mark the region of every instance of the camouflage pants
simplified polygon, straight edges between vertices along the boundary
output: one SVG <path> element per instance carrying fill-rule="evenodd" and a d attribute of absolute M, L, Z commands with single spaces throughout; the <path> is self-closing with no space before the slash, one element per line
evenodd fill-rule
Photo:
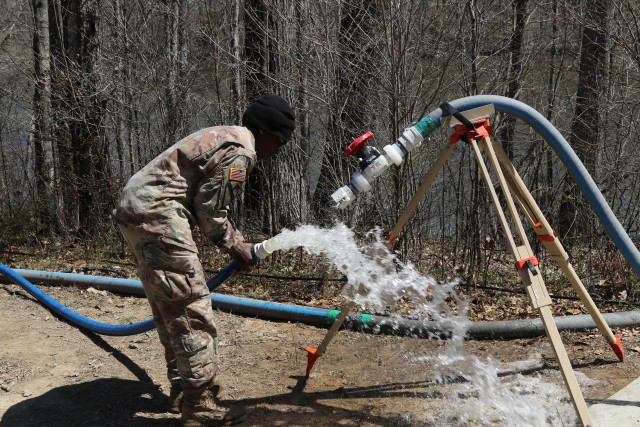
<path fill-rule="evenodd" d="M 196 253 L 161 241 L 138 227 L 118 224 L 135 257 L 139 275 L 149 302 L 160 340 L 165 350 L 168 377 L 172 384 L 180 382 L 183 388 L 200 388 L 210 383 L 218 370 L 217 335 L 209 293 L 201 264 Z"/>

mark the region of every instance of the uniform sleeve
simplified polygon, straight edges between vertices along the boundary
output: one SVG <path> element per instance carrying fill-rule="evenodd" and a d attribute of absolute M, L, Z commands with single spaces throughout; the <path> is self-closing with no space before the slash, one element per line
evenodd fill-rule
<path fill-rule="evenodd" d="M 214 169 L 211 174 L 207 176 L 199 183 L 199 187 L 194 198 L 194 209 L 201 229 L 210 241 L 223 250 L 227 251 L 236 244 L 244 240 L 240 232 L 236 231 L 233 225 L 226 215 L 233 198 L 242 191 L 243 184 L 247 180 L 252 164 L 251 158 L 243 155 L 231 155 L 220 162 Z"/>

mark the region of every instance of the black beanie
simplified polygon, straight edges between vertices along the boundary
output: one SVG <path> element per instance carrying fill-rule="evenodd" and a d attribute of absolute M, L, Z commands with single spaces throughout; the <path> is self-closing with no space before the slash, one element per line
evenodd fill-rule
<path fill-rule="evenodd" d="M 242 117 L 242 124 L 253 132 L 262 129 L 277 137 L 282 144 L 286 143 L 289 139 L 295 127 L 295 118 L 293 110 L 283 98 L 274 94 L 266 94 L 252 102 L 247 108 Z"/>

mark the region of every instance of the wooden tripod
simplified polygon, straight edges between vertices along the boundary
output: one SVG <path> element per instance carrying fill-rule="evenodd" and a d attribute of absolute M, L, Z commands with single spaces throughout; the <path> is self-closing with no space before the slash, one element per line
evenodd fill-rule
<path fill-rule="evenodd" d="M 508 248 L 515 260 L 515 268 L 524 284 L 533 308 L 537 309 L 554 352 L 578 417 L 583 426 L 594 426 L 552 314 L 551 306 L 552 302 L 539 269 L 537 259 L 533 253 L 516 207 L 517 203 L 532 226 L 537 236 L 554 261 L 556 261 L 592 317 L 599 330 L 622 362 L 624 354 L 619 335 L 614 335 L 568 260 L 568 255 L 500 144 L 495 144 L 491 137 L 492 131 L 488 117 L 496 113 L 492 104 L 442 118 L 442 125 L 452 127 L 456 130 L 450 139 L 451 143 L 440 154 L 396 224 L 386 238 L 387 247 L 391 247 L 414 212 L 461 139 L 469 143 L 475 155 L 507 239 Z M 307 377 L 314 362 L 325 350 L 354 306 L 349 302 L 342 309 L 340 314 L 323 340 L 317 351 L 311 347 L 307 348 L 311 362 L 307 369 Z M 520 244 L 516 244 L 511 227 L 499 200 L 480 148 L 484 151 L 498 182 Z"/>

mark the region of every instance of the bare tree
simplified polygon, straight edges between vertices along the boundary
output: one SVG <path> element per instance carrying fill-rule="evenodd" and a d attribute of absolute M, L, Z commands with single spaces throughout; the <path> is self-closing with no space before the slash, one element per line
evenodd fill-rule
<path fill-rule="evenodd" d="M 609 40 L 608 31 L 612 8 L 611 0 L 598 1 L 589 0 L 584 3 L 584 26 L 582 32 L 582 43 L 580 53 L 580 65 L 574 118 L 571 129 L 570 142 L 587 169 L 597 180 L 597 160 L 599 155 L 600 145 L 603 138 L 603 106 L 608 94 L 609 82 Z M 575 222 L 578 213 L 588 211 L 583 207 L 585 202 L 578 202 L 579 194 L 570 180 L 566 178 L 563 198 L 560 208 L 559 216 L 560 220 L 559 231 L 563 234 L 568 233 L 572 228 L 574 232 L 585 232 L 591 228 L 586 216 L 581 217 L 579 222 Z"/>
<path fill-rule="evenodd" d="M 185 80 L 187 71 L 187 51 L 185 38 L 187 6 L 187 0 L 166 0 L 166 18 L 165 29 L 168 60 L 168 80 L 166 88 L 166 102 L 165 135 L 164 140 L 167 147 L 182 137 L 185 132 L 183 120 L 186 92 L 182 86 Z"/>
<path fill-rule="evenodd" d="M 513 3 L 513 27 L 509 45 L 510 59 L 509 69 L 507 79 L 507 89 L 505 96 L 516 99 L 519 96 L 522 83 L 523 62 L 524 58 L 523 46 L 527 11 L 527 0 L 515 0 Z M 500 134 L 500 139 L 509 158 L 513 159 L 513 143 L 515 124 L 515 117 L 511 116 L 507 116 L 504 120 Z"/>
<path fill-rule="evenodd" d="M 68 231 L 78 236 L 86 236 L 95 231 L 96 217 L 104 217 L 109 210 L 107 206 L 113 202 L 113 185 L 108 148 L 106 144 L 103 122 L 105 100 L 102 96 L 101 82 L 97 70 L 99 48 L 98 41 L 98 19 L 95 1 L 65 0 L 50 2 L 50 21 L 56 23 L 51 28 L 51 53 L 54 60 L 53 86 L 57 95 L 52 102 L 59 176 L 58 183 L 62 197 L 58 212 Z"/>
<path fill-rule="evenodd" d="M 49 33 L 49 17 L 47 1 L 43 0 L 32 0 L 34 20 L 33 49 L 34 53 L 34 74 L 35 80 L 33 100 L 34 121 L 33 130 L 34 154 L 35 154 L 34 171 L 38 201 L 36 213 L 39 224 L 46 232 L 54 222 L 55 203 L 54 198 L 54 159 L 52 135 L 51 96 L 51 71 Z"/>

